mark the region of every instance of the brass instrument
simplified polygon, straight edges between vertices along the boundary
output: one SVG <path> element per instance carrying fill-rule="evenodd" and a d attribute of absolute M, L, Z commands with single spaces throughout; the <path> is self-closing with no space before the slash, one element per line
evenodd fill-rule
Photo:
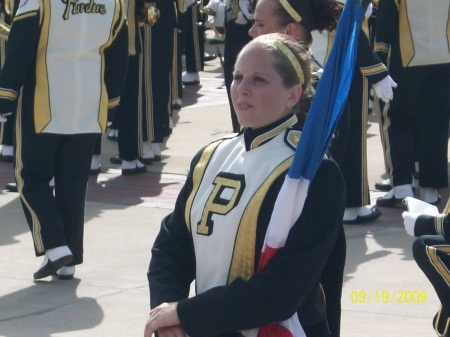
<path fill-rule="evenodd" d="M 158 8 L 157 10 L 156 3 L 154 2 L 141 1 L 141 6 L 138 13 L 137 18 L 138 23 L 141 27 L 145 24 L 153 25 L 157 22 L 160 17 L 160 12 Z"/>

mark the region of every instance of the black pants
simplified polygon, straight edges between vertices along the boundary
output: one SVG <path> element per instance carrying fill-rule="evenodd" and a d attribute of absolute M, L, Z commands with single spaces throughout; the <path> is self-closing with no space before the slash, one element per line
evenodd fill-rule
<path fill-rule="evenodd" d="M 394 91 L 394 97 L 391 103 L 383 130 L 387 130 L 387 143 L 389 147 L 388 152 L 390 156 L 392 180 L 394 186 L 402 185 L 411 183 L 415 167 L 415 159 L 419 161 L 420 179 L 420 187 L 443 188 L 448 187 L 447 158 L 450 103 L 450 64 L 443 65 L 412 67 L 399 70 L 392 66 L 392 78 L 397 82 L 398 86 Z"/>
<path fill-rule="evenodd" d="M 241 129 L 234 109 L 232 103 L 230 89 L 233 78 L 233 71 L 237 56 L 240 51 L 251 39 L 248 32 L 252 25 L 251 21 L 245 25 L 239 25 L 232 21 L 226 22 L 226 28 L 224 58 L 224 78 L 230 105 L 230 109 L 233 131 L 237 132 Z"/>
<path fill-rule="evenodd" d="M 199 72 L 204 70 L 204 36 L 205 30 L 203 17 L 199 9 L 199 5 L 195 4 L 187 8 L 186 12 L 182 14 L 182 41 L 185 53 L 186 69 L 187 72 Z"/>
<path fill-rule="evenodd" d="M 334 248 L 326 264 L 322 273 L 321 280 L 326 300 L 326 305 L 328 325 L 331 333 L 331 337 L 340 337 L 341 311 L 341 302 L 343 283 L 344 271 L 346 256 L 346 241 L 344 228 L 342 226 Z"/>
<path fill-rule="evenodd" d="M 425 274 L 433 286 L 440 300 L 443 307 L 443 311 L 447 316 L 450 316 L 450 243 L 450 239 L 444 237 L 439 235 L 424 235 L 426 236 L 421 236 L 414 241 L 412 248 L 414 259 L 418 265 Z"/>
<path fill-rule="evenodd" d="M 16 178 L 24 212 L 32 235 L 37 256 L 43 255 L 47 249 L 68 245 L 74 256 L 73 265 L 83 263 L 83 239 L 85 203 L 91 158 L 97 134 L 80 134 L 70 135 L 48 134 L 38 134 L 25 127 L 16 131 Z M 55 192 L 48 185 L 53 176 L 55 180 Z"/>

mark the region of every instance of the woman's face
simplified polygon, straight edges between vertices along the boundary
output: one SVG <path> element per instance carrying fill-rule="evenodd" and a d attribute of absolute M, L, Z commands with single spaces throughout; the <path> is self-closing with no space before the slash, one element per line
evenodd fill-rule
<path fill-rule="evenodd" d="M 254 18 L 254 22 L 253 26 L 249 29 L 249 35 L 254 38 L 258 36 L 270 33 L 274 33 L 282 31 L 283 27 L 279 26 L 277 18 L 274 13 L 277 5 L 276 1 L 272 0 L 258 0 L 255 9 Z"/>
<path fill-rule="evenodd" d="M 298 102 L 302 90 L 300 84 L 290 88 L 283 87 L 282 79 L 273 66 L 274 60 L 272 55 L 261 47 L 250 43 L 242 51 L 236 62 L 231 87 L 231 98 L 240 124 L 245 127 L 255 128 L 259 128 L 270 124 L 289 114 L 293 107 Z"/>
<path fill-rule="evenodd" d="M 249 29 L 249 35 L 254 38 L 258 36 L 273 33 L 279 33 L 291 35 L 298 41 L 306 41 L 310 34 L 303 26 L 297 23 L 291 23 L 286 26 L 280 26 L 279 23 L 280 19 L 276 14 L 277 6 L 281 6 L 278 0 L 258 0 L 255 9 L 253 26 Z"/>

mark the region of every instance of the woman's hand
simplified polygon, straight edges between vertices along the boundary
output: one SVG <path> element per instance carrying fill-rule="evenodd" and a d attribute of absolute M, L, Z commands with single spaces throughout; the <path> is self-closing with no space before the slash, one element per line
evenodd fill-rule
<path fill-rule="evenodd" d="M 172 337 L 185 337 L 186 335 L 184 331 L 181 327 L 177 312 L 177 301 L 172 303 L 164 303 L 155 308 L 150 311 L 149 318 L 146 323 L 144 333 L 144 337 L 151 337 L 154 332 L 161 329 L 162 336 L 164 335 L 164 330 L 167 332 L 170 330 Z M 171 327 L 171 329 L 162 329 L 167 327 Z"/>

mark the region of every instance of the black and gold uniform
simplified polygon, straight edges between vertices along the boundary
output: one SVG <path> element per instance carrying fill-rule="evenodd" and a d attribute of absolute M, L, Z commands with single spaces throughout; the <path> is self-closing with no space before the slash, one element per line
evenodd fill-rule
<path fill-rule="evenodd" d="M 0 123 L 0 145 L 13 147 L 14 130 L 14 113 L 7 116 L 7 121 L 3 123 Z M 19 4 L 19 0 L 6 0 L 1 4 L 0 15 L 0 20 L 10 26 L 16 11 Z M 0 39 L 0 66 L 2 67 L 4 63 L 6 53 L 7 41 L 4 39 Z M 10 161 L 12 160 L 10 156 L 5 157 L 1 154 L 0 159 L 2 161 Z"/>
<path fill-rule="evenodd" d="M 447 212 L 449 208 L 449 202 L 444 213 L 437 216 L 421 215 L 416 219 L 414 230 L 414 234 L 417 238 L 414 242 L 412 247 L 414 259 L 418 265 L 425 274 L 433 286 L 440 301 L 442 306 L 436 315 L 433 321 L 433 326 L 439 336 L 447 337 L 450 336 L 450 218 Z"/>
<path fill-rule="evenodd" d="M 164 302 L 178 301 L 178 315 L 184 330 L 191 336 L 238 336 L 240 331 L 261 326 L 270 322 L 283 320 L 297 312 L 307 336 L 329 336 L 324 298 L 320 283 L 322 269 L 334 247 L 340 231 L 344 207 L 345 189 L 343 180 L 335 161 L 324 158 L 317 173 L 312 181 L 302 213 L 290 231 L 286 244 L 269 262 L 262 273 L 255 273 L 267 228 L 275 202 L 293 157 L 300 133 L 296 116 L 290 115 L 268 126 L 258 129 L 244 129 L 240 134 L 213 142 L 201 150 L 194 158 L 185 184 L 177 199 L 174 211 L 163 220 L 161 228 L 153 247 L 148 273 L 151 307 L 155 307 Z M 190 283 L 196 281 L 196 296 L 189 298 Z M 323 212 L 323 205 L 327 205 L 327 212 Z"/>
<path fill-rule="evenodd" d="M 170 135 L 169 120 L 171 113 L 171 85 L 170 78 L 172 69 L 173 49 L 173 29 L 175 22 L 175 9 L 173 0 L 159 0 L 154 3 L 160 14 L 159 19 L 153 24 L 145 23 L 139 24 L 138 14 L 143 1 L 139 0 L 129 0 L 128 5 L 129 37 L 129 64 L 125 88 L 121 98 L 121 104 L 118 109 L 114 124 L 119 129 L 119 155 L 123 160 L 132 161 L 145 157 L 143 149 L 143 142 L 149 142 L 162 143 L 164 138 Z"/>
<path fill-rule="evenodd" d="M 36 254 L 41 255 L 51 248 L 67 245 L 73 253 L 73 265 L 83 262 L 83 234 L 85 201 L 91 156 L 96 135 L 105 131 L 108 110 L 118 106 L 127 64 L 127 27 L 121 0 L 70 1 L 46 0 L 22 0 L 19 6 L 11 28 L 5 62 L 0 77 L 0 114 L 12 112 L 22 86 L 22 107 L 16 116 L 16 152 L 15 173 L 23 207 L 33 237 Z M 55 181 L 55 192 L 49 188 L 49 182 L 54 177 Z"/>
<path fill-rule="evenodd" d="M 415 161 L 419 161 L 420 187 L 443 188 L 448 186 L 447 159 L 449 115 L 450 111 L 450 32 L 449 1 L 391 0 L 379 0 L 376 23 L 375 38 L 375 51 L 382 61 L 386 64 L 393 79 L 398 85 L 389 108 L 384 111 L 382 128 L 391 179 L 393 187 L 412 183 L 412 176 L 415 171 Z"/>
<path fill-rule="evenodd" d="M 339 163 L 346 185 L 346 207 L 358 207 L 370 205 L 370 198 L 368 181 L 367 162 L 367 128 L 369 105 L 369 93 L 371 86 L 386 77 L 388 74 L 387 68 L 375 54 L 366 33 L 365 29 L 361 29 L 358 39 L 358 45 L 356 63 L 356 68 L 348 96 L 349 110 L 349 121 L 348 130 L 345 143 L 343 147 L 332 146 L 330 150 L 333 156 L 339 157 Z M 314 41 L 312 46 L 313 54 L 320 64 L 327 60 L 334 38 L 334 32 L 328 34 L 313 32 L 313 37 Z M 321 35 L 329 37 L 327 41 L 320 43 Z M 366 27 L 367 21 L 366 19 L 362 27 Z M 320 49 L 318 44 L 323 45 Z"/>
<path fill-rule="evenodd" d="M 184 48 L 185 55 L 186 71 L 190 73 L 197 73 L 204 70 L 204 54 L 205 50 L 204 46 L 205 40 L 205 31 L 206 15 L 201 12 L 200 8 L 204 4 L 200 5 L 196 0 L 193 5 L 189 6 L 182 15 L 181 21 L 183 22 L 182 29 L 182 45 Z M 205 0 L 205 5 L 208 3 Z"/>

